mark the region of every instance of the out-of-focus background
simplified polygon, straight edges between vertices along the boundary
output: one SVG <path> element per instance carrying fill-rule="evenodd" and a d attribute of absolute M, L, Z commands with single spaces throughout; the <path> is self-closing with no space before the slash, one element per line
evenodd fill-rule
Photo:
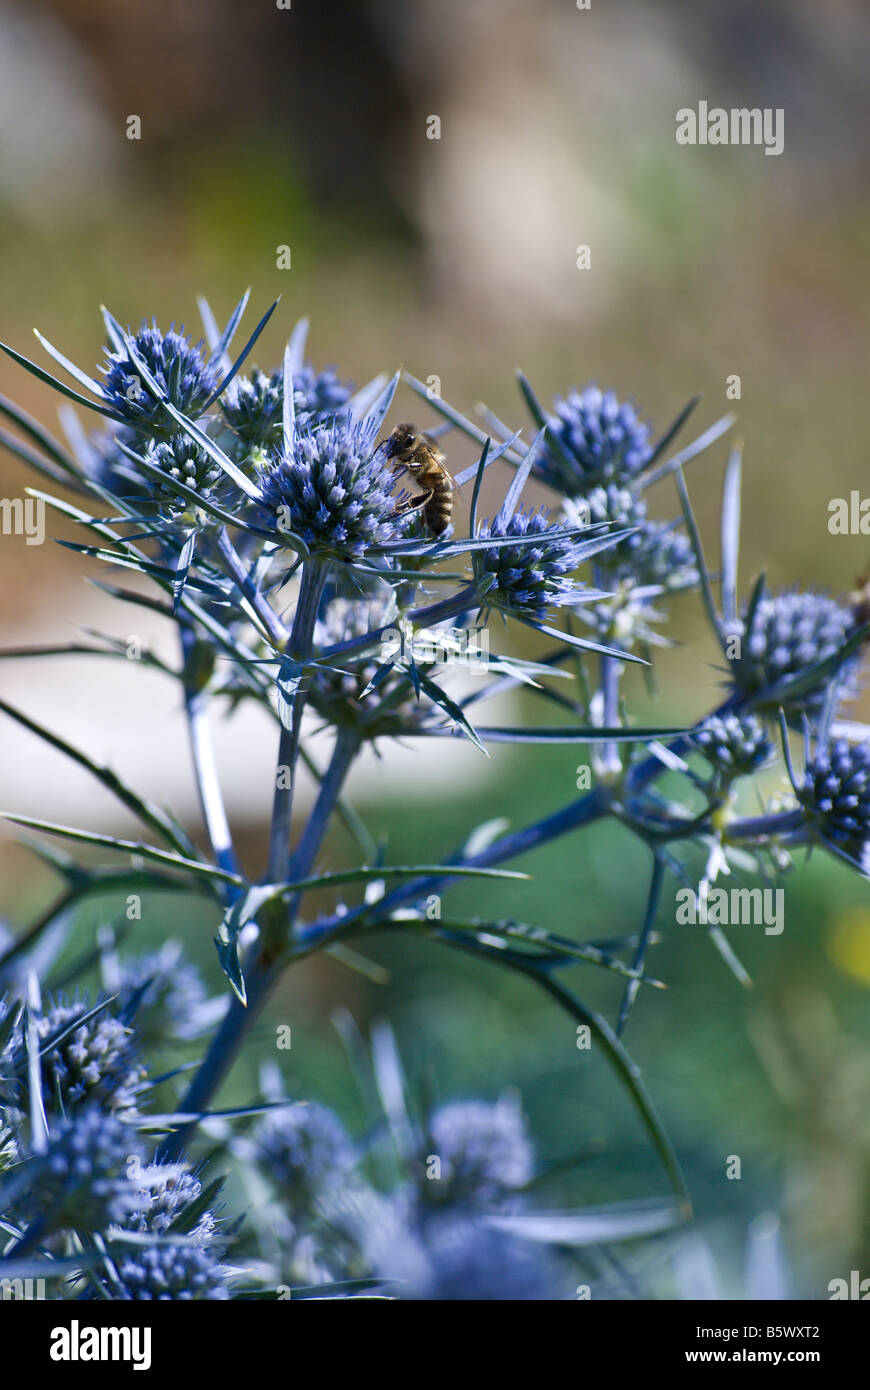
<path fill-rule="evenodd" d="M 402 364 L 467 412 L 481 399 L 516 427 L 525 422 L 512 375 L 520 364 L 545 399 L 593 379 L 633 398 L 660 430 L 699 392 L 698 427 L 727 410 L 726 378 L 740 376 L 739 433 L 746 443 L 742 575 L 845 591 L 870 560 L 867 539 L 828 534 L 828 501 L 863 486 L 870 422 L 867 371 L 870 127 L 865 119 L 870 17 L 861 0 L 788 0 L 574 6 L 569 0 L 406 0 L 401 4 L 160 0 L 121 7 L 109 0 L 0 0 L 0 336 L 39 359 L 33 325 L 89 371 L 101 356 L 100 302 L 132 325 L 147 315 L 198 330 L 195 295 L 205 293 L 221 318 L 250 284 L 253 314 L 283 296 L 257 356 L 270 366 L 297 316 L 310 316 L 312 357 L 359 381 Z M 870 907 L 863 883 L 818 858 L 789 880 L 785 934 L 736 942 L 758 985 L 745 996 L 697 929 L 670 927 L 654 962 L 670 991 L 643 996 L 627 1036 L 677 1142 L 697 1204 L 737 1287 L 745 1227 L 761 1211 L 780 1210 L 800 1289 L 823 1297 L 828 1279 L 870 1266 Z M 416 1068 L 448 1095 L 518 1085 L 549 1158 L 603 1141 L 566 1183 L 572 1201 L 647 1195 L 663 1185 L 631 1116 L 603 1069 L 581 1066 L 570 1027 L 518 986 L 424 948 L 381 944 L 381 985 L 317 963 L 289 983 L 274 1012 L 295 1026 L 289 1077 L 304 1093 L 340 1101 L 346 1083 L 327 1017 L 341 1003 L 365 1023 L 388 1013 Z M 573 795 L 575 758 L 568 752 L 496 749 L 489 765 L 463 747 L 446 763 L 417 748 L 361 770 L 352 788 L 374 827 L 390 833 L 396 854 L 453 847 L 459 829 L 506 807 L 522 821 Z M 194 810 L 177 711 L 157 677 L 60 661 L 0 665 L 3 694 L 184 812 Z M 521 915 L 569 934 L 606 935 L 637 923 L 644 892 L 644 857 L 618 832 L 595 833 L 535 855 Z M 0 620 L 3 646 L 70 640 L 81 627 L 141 625 L 139 610 L 119 614 L 84 578 L 96 570 L 59 546 L 0 537 Z M 129 828 L 84 776 L 7 722 L 0 726 L 0 798 L 4 806 L 100 829 Z M 661 718 L 697 716 L 715 699 L 716 671 L 696 596 L 674 607 L 679 645 L 659 660 Z M 675 111 L 704 99 L 712 105 L 784 108 L 785 152 L 769 158 L 760 147 L 679 147 Z M 249 725 L 221 730 L 220 757 L 236 830 L 254 847 L 268 800 L 270 732 Z M 0 842 L 0 914 L 20 926 L 51 897 L 52 882 L 8 834 Z M 219 987 L 207 921 L 172 905 L 143 924 L 143 942 L 172 934 L 189 943 Z M 54 428 L 58 399 L 4 357 L 0 389 Z M 712 546 L 725 446 L 689 475 L 696 509 Z M 16 497 L 30 480 L 18 462 L 0 455 L 0 496 Z M 612 1013 L 617 993 L 590 970 L 580 992 Z M 487 911 L 520 914 L 515 896 L 487 888 Z M 255 1077 L 257 1039 L 233 1083 L 243 1095 Z M 722 1178 L 729 1154 L 744 1157 L 740 1181 Z M 674 515 L 677 501 L 664 485 L 656 509 Z M 590 247 L 591 269 L 577 269 L 578 246 Z M 278 269 L 278 247 L 290 247 L 291 269 Z M 480 911 L 474 889 L 455 897 Z M 398 416 L 420 413 L 410 394 Z M 458 441 L 451 462 L 472 457 Z M 257 1035 L 268 1054 L 270 1024 Z"/>

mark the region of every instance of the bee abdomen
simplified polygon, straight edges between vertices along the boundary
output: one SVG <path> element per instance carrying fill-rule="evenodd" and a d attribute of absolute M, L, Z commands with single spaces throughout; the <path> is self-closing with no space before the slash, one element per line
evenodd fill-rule
<path fill-rule="evenodd" d="M 436 535 L 442 535 L 452 521 L 453 501 L 450 487 L 442 485 L 435 489 L 424 509 L 424 519 L 429 530 Z"/>

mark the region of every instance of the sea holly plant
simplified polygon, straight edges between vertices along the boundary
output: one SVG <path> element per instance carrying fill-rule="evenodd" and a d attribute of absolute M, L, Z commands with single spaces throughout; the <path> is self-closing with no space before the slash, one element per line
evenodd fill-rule
<path fill-rule="evenodd" d="M 63 882 L 60 898 L 34 923 L 0 937 L 0 1160 L 1 1262 L 13 1273 L 53 1266 L 58 1297 L 214 1298 L 371 1292 L 403 1297 L 565 1297 L 547 1247 L 645 1237 L 691 1215 L 678 1158 L 622 1036 L 642 988 L 661 984 L 646 968 L 668 880 L 705 895 L 719 876 L 768 881 L 785 872 L 794 848 L 819 844 L 866 873 L 870 791 L 865 728 L 843 720 L 867 634 L 859 608 L 817 591 L 768 592 L 763 576 L 738 596 L 741 451 L 732 446 L 725 462 L 719 570 L 708 569 L 683 470 L 725 440 L 729 416 L 675 448 L 698 402 L 692 400 L 658 439 L 633 405 L 595 386 L 568 390 L 548 407 L 522 374 L 517 427 L 482 407 L 474 420 L 401 373 L 378 373 L 359 389 L 306 358 L 307 322 L 293 328 L 279 366 L 265 371 L 254 360 L 273 305 L 234 354 L 246 294 L 222 330 L 201 300 L 205 342 L 146 322 L 133 331 L 103 310 L 107 347 L 93 375 L 36 335 L 61 377 L 2 344 L 13 361 L 61 394 L 60 439 L 3 397 L 0 442 L 41 477 L 31 496 L 80 528 L 81 540 L 65 541 L 104 593 L 158 615 L 176 632 L 177 662 L 142 656 L 179 688 L 206 840 L 82 749 L 3 700 L 0 712 L 83 767 L 141 822 L 142 838 L 126 839 L 6 812 Z M 399 1122 L 395 1097 L 409 1095 L 395 1048 L 382 1040 L 373 1066 L 393 1134 L 392 1185 L 373 1183 L 371 1145 L 350 1139 L 338 1118 L 265 1076 L 262 1096 L 231 1112 L 215 1109 L 219 1091 L 275 986 L 292 966 L 320 950 L 365 971 L 367 940 L 406 932 L 520 975 L 568 1014 L 635 1105 L 670 1192 L 642 1211 L 540 1213 L 525 1196 L 536 1181 L 528 1136 L 507 1102 L 410 1103 Z M 591 779 L 582 793 L 533 823 L 465 825 L 461 846 L 436 847 L 424 863 L 395 862 L 344 794 L 348 774 L 366 745 L 460 737 L 486 758 L 503 742 L 589 749 Z M 535 848 L 611 819 L 647 848 L 650 880 L 643 915 L 628 935 L 547 930 L 529 921 L 522 902 Z M 651 675 L 674 593 L 697 590 L 722 655 L 722 695 L 688 728 L 634 723 L 627 704 L 629 671 Z M 274 778 L 263 790 L 266 873 L 254 880 L 238 855 L 214 757 L 211 722 L 253 701 L 275 728 Z M 447 530 L 431 535 L 411 477 L 391 456 L 399 390 L 424 397 L 434 435 L 461 431 L 479 447 Z M 212 921 L 221 986 L 208 990 L 173 939 L 142 957 L 121 909 L 129 893 L 199 894 Z M 248 1229 L 222 1212 L 219 1179 L 191 1159 L 206 1136 L 260 1186 Z M 517 916 L 462 915 L 451 909 L 450 886 L 463 879 L 510 881 Z M 94 632 L 73 644 L 3 650 L 3 660 L 69 655 L 126 660 L 125 642 Z M 594 968 L 623 982 L 613 1020 L 584 1003 L 582 980 Z M 518 689 L 535 716 L 513 727 L 486 723 L 485 702 Z M 92 903 L 112 919 L 70 964 L 57 961 Z M 328 836 L 339 821 L 358 847 L 352 866 L 324 872 Z M 153 1069 L 170 1038 L 205 1046 L 196 1068 Z M 481 515 L 481 481 L 491 468 L 502 489 L 494 516 Z M 740 982 L 747 975 L 720 925 L 708 935 Z M 649 490 L 677 488 L 669 521 L 649 514 Z M 94 1002 L 67 990 L 96 969 L 104 986 Z M 296 792 L 303 770 L 317 785 L 312 807 L 302 816 Z M 331 737 L 326 766 L 312 752 L 313 733 Z M 743 813 L 747 786 L 763 797 L 760 814 Z M 784 778 L 771 800 L 768 771 L 780 756 Z M 441 1175 L 430 1189 L 419 1175 L 430 1160 Z"/>

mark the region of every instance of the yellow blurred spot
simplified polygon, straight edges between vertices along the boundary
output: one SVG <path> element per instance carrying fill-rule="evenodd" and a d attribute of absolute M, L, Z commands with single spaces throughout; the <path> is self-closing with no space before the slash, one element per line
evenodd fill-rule
<path fill-rule="evenodd" d="M 870 987 L 870 910 L 856 907 L 846 912 L 836 923 L 830 933 L 827 944 L 828 953 L 833 961 L 843 972 Z"/>

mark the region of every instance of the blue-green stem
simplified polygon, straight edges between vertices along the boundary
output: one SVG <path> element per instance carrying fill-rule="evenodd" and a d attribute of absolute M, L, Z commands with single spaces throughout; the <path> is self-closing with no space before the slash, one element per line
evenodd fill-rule
<path fill-rule="evenodd" d="M 212 854 L 219 867 L 235 873 L 239 871 L 218 777 L 208 712 L 208 698 L 204 690 L 192 677 L 196 640 L 195 633 L 189 625 L 183 623 L 179 628 L 184 666 L 183 677 L 185 710 L 197 792 Z"/>
<path fill-rule="evenodd" d="M 289 727 L 282 724 L 277 757 L 269 844 L 268 879 L 272 882 L 286 881 L 289 876 L 291 823 L 301 727 L 306 699 L 305 687 L 301 678 L 294 692 Z M 312 557 L 303 566 L 292 631 L 286 647 L 287 656 L 301 663 L 310 657 L 318 608 L 327 572 L 327 564 Z"/>
<path fill-rule="evenodd" d="M 225 526 L 218 533 L 218 548 L 230 576 L 246 599 L 272 645 L 279 650 L 283 649 L 288 637 L 288 630 L 262 594 L 235 549 L 229 537 Z"/>
<path fill-rule="evenodd" d="M 314 806 L 291 858 L 288 877 L 291 881 L 306 878 L 310 873 L 341 791 L 347 773 L 359 749 L 360 741 L 358 733 L 350 728 L 339 726 L 329 765 L 322 779 Z M 295 915 L 295 902 L 291 909 L 290 916 L 291 922 Z"/>
<path fill-rule="evenodd" d="M 274 987 L 289 963 L 288 953 L 280 951 L 275 952 L 270 943 L 258 943 L 252 949 L 244 966 L 247 1000 L 246 1007 L 234 995 L 221 1025 L 179 1108 L 183 1112 L 202 1112 L 210 1103 L 226 1076 Z M 359 746 L 357 735 L 353 731 L 340 730 L 313 809 L 292 859 L 292 876 L 303 876 L 309 872 L 327 829 L 348 769 Z M 169 1138 L 163 1152 L 167 1158 L 177 1157 L 183 1152 L 197 1121 L 193 1121 L 185 1125 Z M 315 943 L 301 945 L 297 943 L 293 948 L 293 960 L 317 948 Z M 298 896 L 290 905 L 286 920 L 291 923 L 299 902 Z"/>

